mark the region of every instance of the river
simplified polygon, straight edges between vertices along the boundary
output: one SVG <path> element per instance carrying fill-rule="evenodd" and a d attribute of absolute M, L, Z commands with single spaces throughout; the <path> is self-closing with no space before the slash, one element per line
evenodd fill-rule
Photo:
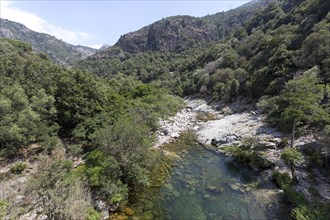
<path fill-rule="evenodd" d="M 269 178 L 269 175 L 265 175 L 256 169 L 245 167 L 235 162 L 232 158 L 220 153 L 216 153 L 196 143 L 190 146 L 182 147 L 179 142 L 174 148 L 165 148 L 166 151 L 176 155 L 172 161 L 171 167 L 168 169 L 167 176 L 161 186 L 156 189 L 150 195 L 146 194 L 142 200 L 145 203 L 141 210 L 141 219 L 192 220 L 209 220 L 232 219 L 252 220 L 263 219 L 290 219 L 289 214 L 289 210 L 281 200 L 279 191 Z"/>

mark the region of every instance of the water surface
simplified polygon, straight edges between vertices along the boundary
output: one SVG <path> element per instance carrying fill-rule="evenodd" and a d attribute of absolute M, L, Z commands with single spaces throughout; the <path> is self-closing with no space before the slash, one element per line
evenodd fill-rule
<path fill-rule="evenodd" d="M 154 219 L 183 220 L 202 220 L 241 219 L 245 220 L 272 219 L 289 219 L 289 209 L 275 199 L 271 202 L 259 198 L 267 198 L 267 193 L 275 198 L 272 189 L 276 190 L 274 184 L 259 171 L 255 169 L 246 167 L 233 161 L 231 157 L 205 149 L 203 146 L 197 145 L 177 152 L 181 159 L 176 159 L 173 164 L 170 172 L 163 185 L 159 190 L 157 196 L 150 195 L 154 200 L 152 205 L 149 204 L 149 210 L 145 206 L 144 211 L 149 214 L 148 218 L 154 217 Z"/>

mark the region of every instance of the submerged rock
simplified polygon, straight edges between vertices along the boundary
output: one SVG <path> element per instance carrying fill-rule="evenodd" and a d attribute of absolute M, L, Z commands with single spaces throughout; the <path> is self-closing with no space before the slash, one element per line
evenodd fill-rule
<path fill-rule="evenodd" d="M 176 216 L 175 219 L 180 220 L 187 220 L 185 219 L 194 220 L 206 220 L 206 216 L 202 207 L 196 197 L 190 196 L 186 196 L 184 197 L 180 197 L 175 200 L 173 206 L 173 210 L 170 211 Z"/>
<path fill-rule="evenodd" d="M 128 218 L 128 216 L 124 215 L 119 215 L 115 217 L 114 220 L 127 220 Z"/>
<path fill-rule="evenodd" d="M 124 210 L 125 214 L 129 216 L 131 216 L 135 214 L 135 211 L 132 209 L 128 207 L 127 206 Z"/>
<path fill-rule="evenodd" d="M 181 157 L 175 152 L 171 151 L 163 150 L 163 152 L 166 156 L 177 159 L 181 159 Z"/>
<path fill-rule="evenodd" d="M 235 184 L 231 184 L 230 186 L 234 191 L 238 191 L 240 189 L 239 185 Z"/>
<path fill-rule="evenodd" d="M 153 216 L 152 211 L 146 211 L 148 212 L 144 212 L 141 217 L 141 219 L 146 220 L 153 220 L 154 218 L 154 214 Z"/>

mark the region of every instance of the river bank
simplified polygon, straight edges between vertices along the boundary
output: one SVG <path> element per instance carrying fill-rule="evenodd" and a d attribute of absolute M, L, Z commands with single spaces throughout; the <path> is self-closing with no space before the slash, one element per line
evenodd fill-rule
<path fill-rule="evenodd" d="M 154 146 L 158 148 L 165 144 L 175 140 L 183 133 L 187 131 L 193 131 L 196 133 L 198 142 L 208 148 L 218 152 L 223 152 L 223 146 L 242 145 L 245 140 L 253 140 L 264 146 L 263 153 L 263 157 L 274 165 L 274 169 L 282 173 L 286 173 L 290 174 L 290 169 L 279 156 L 283 150 L 282 141 L 285 136 L 267 123 L 266 116 L 255 110 L 252 105 L 247 104 L 244 100 L 239 100 L 229 106 L 221 104 L 209 105 L 203 100 L 192 100 L 186 99 L 186 108 L 173 117 L 166 120 L 160 120 L 160 128 L 157 132 L 157 141 Z M 315 169 L 307 170 L 306 159 L 296 169 L 297 171 L 298 183 L 295 187 L 298 191 L 302 192 L 308 199 L 312 200 L 313 196 L 310 189 L 313 188 L 319 193 L 321 202 L 330 202 L 330 180 L 322 175 Z M 299 149 L 306 147 L 309 144 L 318 141 L 312 136 L 298 138 L 295 142 L 295 146 Z M 269 179 L 272 171 L 268 170 Z M 313 180 L 308 176 L 313 175 Z"/>

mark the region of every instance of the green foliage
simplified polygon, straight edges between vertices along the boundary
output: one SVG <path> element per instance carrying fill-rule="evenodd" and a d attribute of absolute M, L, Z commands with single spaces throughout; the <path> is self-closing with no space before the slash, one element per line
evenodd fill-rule
<path fill-rule="evenodd" d="M 86 178 L 88 186 L 93 190 L 98 191 L 109 204 L 119 204 L 123 206 L 138 192 L 149 184 L 149 172 L 153 165 L 150 154 L 148 150 L 154 137 L 150 133 L 157 128 L 159 116 L 163 118 L 173 114 L 183 107 L 183 103 L 181 99 L 172 95 L 158 81 L 146 85 L 134 77 L 119 74 L 112 79 L 106 79 L 100 78 L 89 72 L 73 68 L 68 70 L 52 63 L 42 55 L 36 55 L 30 50 L 22 49 L 19 42 L 0 39 L 0 60 L 1 64 L 0 69 L 0 149 L 9 155 L 17 154 L 19 148 L 32 143 L 38 142 L 49 155 L 60 150 L 60 156 L 64 156 L 63 145 L 70 156 L 75 156 L 88 153 L 85 165 L 78 168 L 75 172 L 71 172 L 71 165 L 65 166 L 66 162 L 56 160 L 49 164 L 44 166 L 38 175 L 34 178 L 31 190 L 40 200 L 41 206 L 45 208 L 45 212 L 50 218 L 73 219 L 84 219 L 85 217 L 73 217 L 75 212 L 85 216 L 88 206 L 88 198 L 84 198 L 83 193 L 88 191 L 84 182 L 79 178 Z M 86 200 L 79 206 L 68 206 L 71 196 L 77 196 L 77 201 Z M 84 211 L 73 211 L 85 207 Z M 71 180 L 72 185 L 68 185 Z"/>
<path fill-rule="evenodd" d="M 88 208 L 87 213 L 87 215 L 86 220 L 99 220 L 101 217 L 101 213 L 96 211 L 96 210 L 92 208 Z"/>
<path fill-rule="evenodd" d="M 2 200 L 0 200 L 0 218 L 1 220 L 4 219 L 5 215 L 6 217 L 7 207 L 8 206 L 7 202 L 6 202 Z"/>
<path fill-rule="evenodd" d="M 95 136 L 94 143 L 98 143 L 100 147 L 105 154 L 113 156 L 118 163 L 125 181 L 132 193 L 138 192 L 142 188 L 149 184 L 148 175 L 148 167 L 153 166 L 149 162 L 148 149 L 150 146 L 151 140 L 149 136 L 149 129 L 143 122 L 143 118 L 133 112 L 130 116 L 127 115 L 120 118 L 112 126 L 108 126 L 100 130 Z"/>
<path fill-rule="evenodd" d="M 3 104 L 0 112 L 1 116 L 0 135 L 0 141 L 1 145 L 5 148 L 15 148 L 20 145 L 25 145 L 29 143 L 38 141 L 41 135 L 51 129 L 47 128 L 42 119 L 38 113 L 31 108 L 34 106 L 29 103 L 29 100 L 22 87 L 17 84 L 9 85 L 4 88 L 0 89 L 0 102 Z"/>
<path fill-rule="evenodd" d="M 307 200 L 302 193 L 295 190 L 291 187 L 288 187 L 284 188 L 284 194 L 287 201 L 295 207 L 299 206 L 300 205 L 307 205 Z"/>
<path fill-rule="evenodd" d="M 290 186 L 292 182 L 292 180 L 289 174 L 287 173 L 282 173 L 278 171 L 274 171 L 272 175 L 274 180 L 278 186 L 282 189 L 284 189 Z"/>
<path fill-rule="evenodd" d="M 291 212 L 291 217 L 297 220 L 302 220 L 327 219 L 330 213 L 330 209 L 328 206 L 324 205 L 314 205 L 310 206 L 304 205 L 299 205 L 299 206 L 294 208 Z"/>
<path fill-rule="evenodd" d="M 281 154 L 281 158 L 286 162 L 284 163 L 291 164 L 296 164 L 302 161 L 302 154 L 298 150 L 294 148 L 288 148 L 290 147 L 286 148 L 285 148 Z"/>
<path fill-rule="evenodd" d="M 254 136 L 250 136 L 248 137 L 244 137 L 242 141 L 242 144 L 247 147 L 253 148 L 258 145 L 258 141 Z"/>
<path fill-rule="evenodd" d="M 268 168 L 272 166 L 272 164 L 268 161 L 262 157 L 261 153 L 257 150 L 249 148 L 251 147 L 249 146 L 226 146 L 222 149 L 226 152 L 232 155 L 238 162 L 251 166 L 257 166 L 261 168 Z"/>
<path fill-rule="evenodd" d="M 27 167 L 28 166 L 24 163 L 19 162 L 15 164 L 10 170 L 11 173 L 16 174 L 21 174 Z"/>
<path fill-rule="evenodd" d="M 102 192 L 104 197 L 110 204 L 114 204 L 118 203 L 122 205 L 126 204 L 128 200 L 128 188 L 126 184 L 121 181 L 123 174 L 120 166 L 113 156 L 108 156 L 100 151 L 93 151 L 87 156 L 84 171 L 88 179 L 90 185 L 95 188 Z"/>
<path fill-rule="evenodd" d="M 87 153 L 86 164 L 76 169 L 76 175 L 72 174 L 71 167 L 58 162 L 57 167 L 49 166 L 36 178 L 45 183 L 39 182 L 34 190 L 44 202 L 53 206 L 45 209 L 63 218 L 69 216 L 70 210 L 62 207 L 59 201 L 69 201 L 69 197 L 63 196 L 74 190 L 66 183 L 78 176 L 84 176 L 93 190 L 100 190 L 109 204 L 119 203 L 124 204 L 137 192 L 149 185 L 150 171 L 153 165 L 148 148 L 153 139 L 152 133 L 157 127 L 158 117 L 167 117 L 183 107 L 182 100 L 169 94 L 178 94 L 182 96 L 194 95 L 229 102 L 240 96 L 259 100 L 257 106 L 267 114 L 270 121 L 285 132 L 303 131 L 312 128 L 323 129 L 329 122 L 329 110 L 327 97 L 327 84 L 329 80 L 329 2 L 322 0 L 284 1 L 268 4 L 266 8 L 260 6 L 259 13 L 250 13 L 253 18 L 244 25 L 234 26 L 244 20 L 247 15 L 238 16 L 234 11 L 228 12 L 235 19 L 229 20 L 222 14 L 206 17 L 205 22 L 216 22 L 219 36 L 224 40 L 208 44 L 195 44 L 184 49 L 185 44 L 178 45 L 175 52 L 151 52 L 129 53 L 118 47 L 111 48 L 80 62 L 77 69 L 73 68 L 69 70 L 51 63 L 44 54 L 35 54 L 30 45 L 17 41 L 5 39 L 0 39 L 0 149 L 10 155 L 17 153 L 20 147 L 32 143 L 39 142 L 48 153 L 57 147 L 63 146 L 62 140 L 70 155 L 77 155 Z M 251 165 L 256 164 L 265 167 L 269 165 L 255 148 L 258 144 L 252 140 L 246 140 L 243 147 L 226 147 L 227 151 L 236 157 L 238 161 Z M 289 181 L 286 175 L 275 175 L 279 185 L 286 189 L 286 194 L 297 205 L 300 196 L 287 187 Z M 281 157 L 292 167 L 301 157 L 294 149 L 285 149 Z M 149 46 L 156 48 L 154 40 L 150 39 Z M 131 45 L 133 50 L 140 48 L 135 43 Z M 61 48 L 57 48 L 61 55 L 66 55 Z M 225 31 L 233 29 L 237 29 L 236 33 Z M 305 212 L 303 207 L 296 212 Z M 222 38 L 228 35 L 237 37 Z M 98 215 L 93 213 L 91 219 Z"/>
<path fill-rule="evenodd" d="M 286 85 L 279 98 L 278 103 L 280 103 L 281 121 L 284 128 L 286 124 L 292 125 L 294 121 L 298 125 L 302 123 L 317 121 L 327 120 L 328 115 L 319 104 L 321 100 L 322 96 L 320 89 L 317 85 L 318 80 L 315 73 L 314 69 L 307 72 L 301 76 L 296 77 L 294 80 L 289 81 Z"/>

